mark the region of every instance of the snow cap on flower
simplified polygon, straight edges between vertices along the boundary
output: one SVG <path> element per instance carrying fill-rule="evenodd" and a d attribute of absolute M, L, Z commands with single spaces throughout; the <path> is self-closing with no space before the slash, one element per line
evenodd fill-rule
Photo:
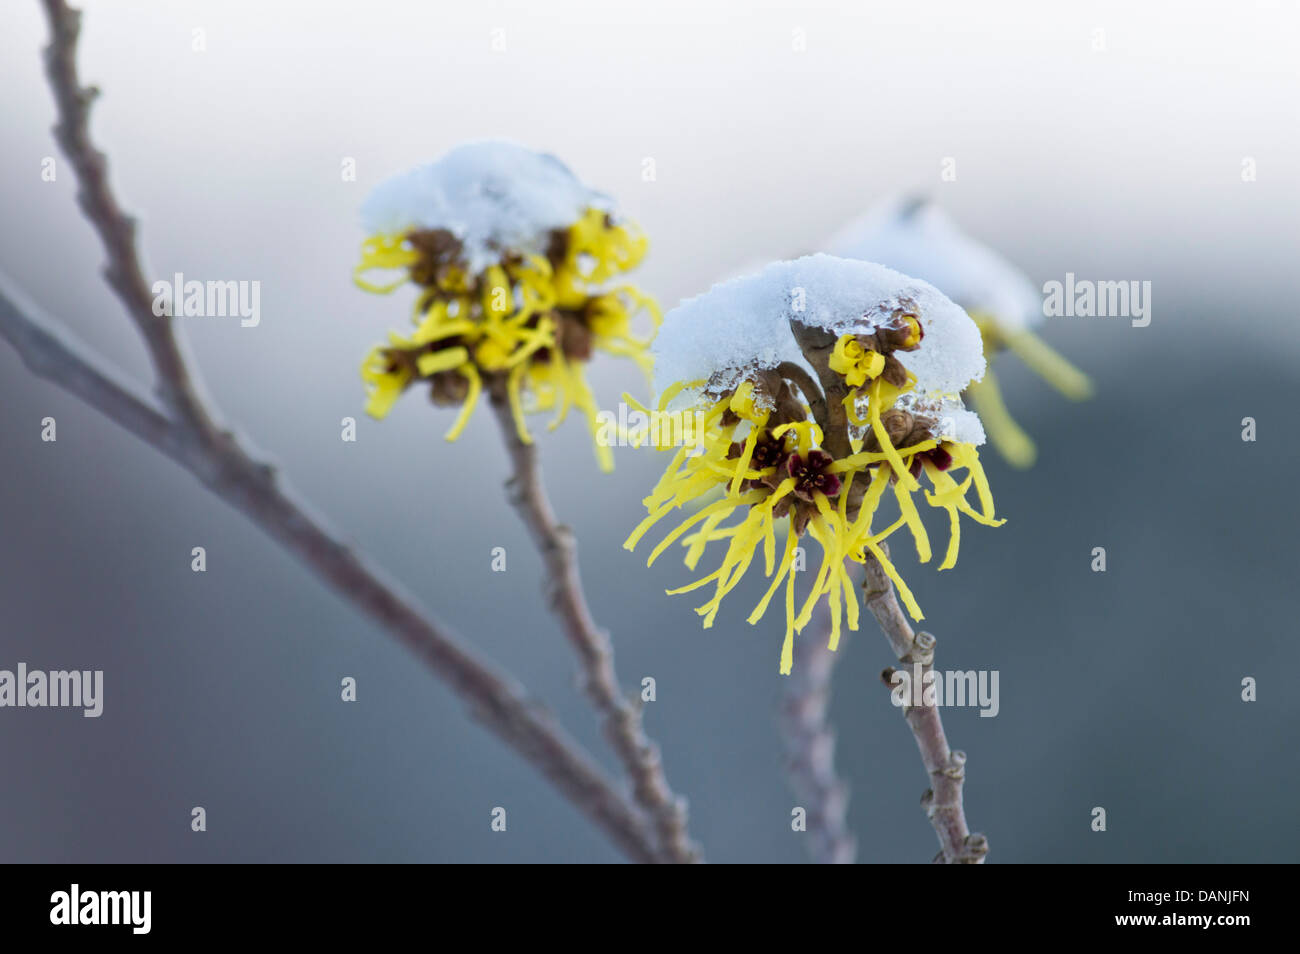
<path fill-rule="evenodd" d="M 589 208 L 610 209 L 610 199 L 582 184 L 559 158 L 505 141 L 482 141 L 457 146 L 433 162 L 394 176 L 377 185 L 362 206 L 362 222 L 368 234 L 398 235 L 413 229 L 445 229 L 461 242 L 468 267 L 474 273 L 499 259 L 503 250 L 544 254 L 551 231 L 572 226 Z"/>
<path fill-rule="evenodd" d="M 931 283 L 969 312 L 988 315 L 1008 329 L 1033 327 L 1043 320 L 1041 296 L 1028 277 L 998 253 L 964 233 L 946 212 L 921 197 L 890 197 L 827 242 L 826 249 L 834 255 L 880 263 Z"/>
<path fill-rule="evenodd" d="M 633 329 L 633 318 L 643 314 L 651 329 L 659 324 L 659 308 L 652 298 L 623 279 L 645 256 L 648 242 L 636 224 L 615 218 L 607 198 L 581 184 L 559 160 L 506 142 L 484 142 L 457 147 L 433 163 L 392 178 L 375 188 L 361 215 L 369 232 L 352 276 L 357 287 L 374 294 L 390 294 L 408 284 L 418 289 L 409 330 L 371 349 L 361 367 L 368 394 L 366 412 L 381 419 L 407 390 L 426 383 L 434 405 L 461 407 L 447 438 L 454 441 L 463 431 L 482 393 L 509 406 L 520 442 L 532 443 L 525 416 L 554 409 L 554 428 L 574 409 L 586 418 L 602 470 L 612 468 L 612 453 L 600 434 L 598 405 L 582 368 L 599 351 L 631 359 L 649 376 L 648 338 Z"/>
<path fill-rule="evenodd" d="M 924 615 L 884 546 L 896 534 L 911 535 L 921 564 L 936 554 L 918 505 L 947 512 L 949 535 L 938 570 L 953 568 L 959 554 L 962 517 L 991 528 L 1001 525 L 977 448 L 986 436 L 977 416 L 965 410 L 959 394 L 985 372 L 984 345 L 976 321 L 934 287 L 882 266 L 822 254 L 770 265 L 754 275 L 719 284 L 669 312 L 653 348 L 660 412 L 695 403 L 701 430 L 693 447 L 661 439 L 655 446 L 674 454 L 663 476 L 642 502 L 647 514 L 623 544 L 630 551 L 663 520 L 679 519 L 647 556 L 649 566 L 677 541 L 685 548 L 683 563 L 693 571 L 712 544 L 724 544 L 721 564 L 713 572 L 667 592 L 674 595 L 712 586 L 713 596 L 695 610 L 711 627 L 723 601 L 752 567 L 761 567 L 770 584 L 747 621 L 758 624 L 780 593 L 786 624 L 779 671 L 791 672 L 794 640 L 823 601 L 830 615 L 829 649 L 838 646 L 841 622 L 857 629 L 859 604 L 848 565 L 873 561 L 893 582 L 908 613 L 918 622 Z M 797 574 L 794 561 L 801 540 L 818 542 L 823 558 L 818 570 Z M 796 598 L 796 576 L 811 580 L 801 606 Z M 892 500 L 897 505 L 897 519 L 881 515 Z"/>
<path fill-rule="evenodd" d="M 656 390 L 661 393 L 682 382 L 707 382 L 685 390 L 676 403 L 723 392 L 758 371 L 790 362 L 814 374 L 790 329 L 791 320 L 838 335 L 868 335 L 890 324 L 900 310 L 916 316 L 923 333 L 923 344 L 914 350 L 897 352 L 897 358 L 916 378 L 913 398 L 938 411 L 950 438 L 978 445 L 985 438 L 977 417 L 962 407 L 958 394 L 972 381 L 981 379 L 985 366 L 979 329 L 968 315 L 934 286 L 877 264 L 818 254 L 768 265 L 758 274 L 721 283 L 670 310 L 653 345 Z"/>

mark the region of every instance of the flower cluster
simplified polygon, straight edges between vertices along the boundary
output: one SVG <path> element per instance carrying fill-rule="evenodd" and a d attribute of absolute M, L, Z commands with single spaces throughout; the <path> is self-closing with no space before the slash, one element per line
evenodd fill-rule
<path fill-rule="evenodd" d="M 461 407 L 447 440 L 460 436 L 484 389 L 495 399 L 508 401 L 521 440 L 530 441 L 525 414 L 553 409 L 555 428 L 574 407 L 584 414 L 595 437 L 598 408 L 582 368 L 596 350 L 630 358 L 649 374 L 648 341 L 632 331 L 633 318 L 643 310 L 657 326 L 660 312 L 652 299 L 633 286 L 611 282 L 641 262 L 648 244 L 636 227 L 615 217 L 601 197 L 583 187 L 556 159 L 503 143 L 485 143 L 457 148 L 437 162 L 380 185 L 367 205 L 372 235 L 365 240 L 353 280 L 364 290 L 384 294 L 411 282 L 418 290 L 410 332 L 392 334 L 366 356 L 361 372 L 369 392 L 367 413 L 383 418 L 406 388 L 424 381 L 435 404 Z M 376 270 L 400 272 L 393 281 L 378 284 L 366 277 Z M 609 447 L 594 441 L 602 469 L 613 466 Z"/>
<path fill-rule="evenodd" d="M 1080 401 L 1091 394 L 1090 380 L 1032 332 L 1032 328 L 1043 320 L 1042 299 L 1031 282 L 1017 269 L 992 250 L 968 236 L 938 207 L 916 198 L 894 198 L 886 201 L 827 243 L 829 251 L 835 255 L 882 263 L 933 284 L 968 312 L 980 331 L 987 360 L 1010 350 L 1063 395 Z M 992 371 L 967 389 L 995 446 L 1008 461 L 1019 467 L 1029 466 L 1037 456 L 1033 442 L 1009 414 Z"/>
<path fill-rule="evenodd" d="M 668 374 L 699 373 L 662 388 L 659 409 L 691 401 L 704 407 L 705 432 L 698 446 L 678 447 L 664 475 L 644 501 L 648 514 L 624 544 L 633 550 L 649 530 L 675 510 L 697 508 L 660 540 L 648 557 L 651 564 L 678 540 L 685 548 L 685 565 L 694 571 L 710 543 L 726 544 L 719 568 L 670 594 L 713 586 L 712 596 L 697 611 L 710 627 L 723 599 L 758 561 L 770 583 L 748 620 L 756 624 L 782 589 L 786 627 L 779 671 L 791 671 L 794 635 L 804 628 L 821 599 L 827 601 L 831 616 L 830 648 L 837 647 L 842 620 L 856 630 L 859 609 L 849 565 L 875 558 L 895 583 L 910 614 L 919 621 L 922 612 L 882 545 L 898 531 L 909 531 L 921 563 L 931 560 L 931 545 L 916 499 L 949 515 L 950 536 L 940 570 L 957 561 L 961 514 L 986 525 L 999 525 L 976 447 L 984 438 L 977 418 L 961 406 L 955 392 L 983 369 L 977 334 L 968 317 L 933 288 L 869 263 L 817 256 L 770 266 L 757 276 L 726 283 L 670 312 L 654 351 Z M 802 600 L 796 600 L 796 559 L 801 539 L 817 541 L 823 557 Z M 881 519 L 887 497 L 896 503 L 898 516 L 886 522 Z"/>

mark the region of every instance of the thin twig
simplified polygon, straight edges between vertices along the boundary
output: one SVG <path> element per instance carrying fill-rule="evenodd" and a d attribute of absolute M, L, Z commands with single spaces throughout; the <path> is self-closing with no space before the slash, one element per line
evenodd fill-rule
<path fill-rule="evenodd" d="M 964 813 L 963 790 L 966 758 L 965 753 L 949 749 L 938 706 L 924 703 L 920 705 L 904 705 L 903 713 L 917 743 L 923 763 L 931 781 L 931 788 L 923 795 L 922 804 L 940 842 L 941 850 L 935 861 L 945 863 L 982 863 L 988 851 L 988 842 L 984 835 L 970 833 Z M 864 585 L 866 605 L 885 633 L 898 659 L 906 668 L 914 683 L 924 686 L 924 674 L 932 669 L 936 639 L 927 632 L 914 633 L 898 602 L 894 586 L 878 560 L 868 554 Z M 882 675 L 886 685 L 891 685 L 893 670 L 889 669 Z M 920 682 L 916 683 L 915 665 L 920 665 Z"/>
<path fill-rule="evenodd" d="M 780 711 L 782 731 L 786 744 L 786 769 L 792 790 L 807 812 L 807 847 L 813 862 L 821 864 L 852 864 L 856 857 L 858 843 L 847 826 L 848 788 L 835 771 L 835 734 L 828 717 L 833 669 L 846 640 L 842 638 L 837 651 L 831 651 L 825 638 L 806 638 L 795 640 L 793 668 L 784 685 L 784 696 Z M 820 635 L 830 631 L 825 607 L 818 610 L 810 633 Z"/>
<path fill-rule="evenodd" d="M 77 197 L 81 208 L 98 233 L 107 255 L 104 277 L 124 305 L 147 348 L 157 375 L 157 387 L 164 404 L 190 425 L 198 439 L 216 444 L 222 439 L 195 388 L 169 319 L 154 316 L 151 286 L 145 278 L 135 243 L 136 220 L 121 209 L 108 182 L 107 157 L 95 146 L 89 131 L 89 111 L 100 90 L 94 86 L 81 87 L 76 70 L 75 57 L 82 13 L 67 6 L 63 0 L 42 0 L 51 29 L 51 40 L 45 51 L 46 72 L 57 105 L 57 120 L 52 132 L 74 169 L 79 187 Z"/>
<path fill-rule="evenodd" d="M 808 848 L 814 863 L 854 863 L 858 845 L 847 824 L 848 788 L 834 771 L 835 734 L 827 717 L 837 651 L 832 653 L 825 638 L 796 639 L 794 665 L 785 687 L 782 721 L 787 747 L 787 773 L 796 797 L 807 803 Z M 798 387 L 830 448 L 834 443 L 840 417 L 832 417 L 821 387 L 804 368 L 792 362 L 782 362 L 775 371 Z M 792 325 L 804 351 L 825 344 L 806 340 L 807 332 L 800 332 L 801 325 Z M 830 632 L 825 608 L 818 608 L 820 624 L 811 628 L 818 635 Z"/>
<path fill-rule="evenodd" d="M 970 833 L 964 813 L 962 793 L 966 755 L 949 748 L 938 707 L 924 705 L 904 708 L 906 720 L 913 733 L 932 786 L 923 797 L 923 805 L 941 843 L 938 859 L 950 863 L 982 863 L 989 846 L 984 835 Z M 894 586 L 878 560 L 867 552 L 865 566 L 865 604 L 876 619 L 898 659 L 909 667 L 915 662 L 929 667 L 933 660 L 934 637 L 927 633 L 915 634 L 898 602 Z M 836 458 L 852 453 L 843 401 L 849 394 L 843 379 L 829 368 L 829 357 L 836 339 L 832 333 L 791 320 L 791 330 L 804 355 L 817 373 L 824 392 L 830 426 L 824 434 L 824 447 Z M 853 494 L 849 501 L 849 511 L 856 511 L 861 494 Z"/>
<path fill-rule="evenodd" d="M 823 444 L 826 451 L 836 458 L 845 457 L 852 453 L 849 442 L 847 413 L 844 402 L 849 393 L 842 377 L 829 369 L 829 360 L 837 337 L 823 329 L 805 325 L 792 319 L 790 325 L 797 343 L 812 367 L 816 370 L 822 387 L 821 399 L 825 417 L 819 424 L 823 431 Z"/>
<path fill-rule="evenodd" d="M 133 221 L 122 213 L 107 183 L 105 156 L 94 147 L 87 129 L 87 110 L 93 94 L 79 86 L 75 70 L 75 50 L 80 14 L 58 0 L 44 0 L 53 33 L 46 63 L 60 113 L 56 134 L 79 176 L 81 206 L 103 240 L 108 257 L 107 276 L 147 343 L 158 378 L 162 407 L 143 397 L 66 336 L 9 281 L 0 275 L 0 331 L 33 372 L 67 390 L 190 471 L 215 494 L 242 512 L 335 590 L 406 644 L 470 706 L 471 714 L 541 771 L 572 804 L 593 820 L 630 859 L 644 863 L 656 860 L 655 844 L 639 813 L 613 786 L 585 752 L 510 676 L 480 657 L 416 605 L 281 486 L 273 468 L 253 458 L 229 432 L 220 428 L 202 399 L 167 318 L 153 317 L 147 297 L 148 288 L 135 251 Z"/>
<path fill-rule="evenodd" d="M 510 498 L 527 527 L 544 562 L 547 597 L 580 661 L 585 692 L 601 719 L 606 736 L 631 779 L 635 801 L 647 813 L 657 834 L 661 860 L 670 863 L 699 863 L 700 853 L 688 834 L 686 801 L 673 793 L 666 778 L 658 746 L 647 737 L 643 727 L 640 706 L 621 691 L 614 667 L 613 648 L 608 633 L 597 626 L 587 604 L 580 574 L 574 538 L 569 528 L 559 523 L 545 489 L 535 446 L 520 439 L 507 397 L 499 386 L 490 390 L 490 402 L 513 466 L 513 475 L 507 486 Z"/>
<path fill-rule="evenodd" d="M 775 370 L 780 376 L 793 383 L 799 388 L 814 420 L 822 430 L 824 434 L 832 428 L 825 397 L 820 388 L 807 371 L 795 363 L 786 361 L 778 364 Z"/>

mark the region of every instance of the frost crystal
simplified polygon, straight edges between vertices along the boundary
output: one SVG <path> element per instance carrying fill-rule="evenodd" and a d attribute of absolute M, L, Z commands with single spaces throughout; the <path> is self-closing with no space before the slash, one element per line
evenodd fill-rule
<path fill-rule="evenodd" d="M 446 229 L 463 243 L 466 262 L 473 273 L 500 259 L 502 250 L 544 253 L 552 231 L 569 227 L 589 208 L 608 209 L 611 204 L 607 197 L 584 186 L 559 159 L 509 142 L 487 141 L 457 146 L 434 162 L 386 179 L 373 190 L 362 207 L 363 224 L 368 234 L 397 235 L 412 229 Z"/>
<path fill-rule="evenodd" d="M 944 211 L 920 198 L 892 198 L 882 203 L 830 240 L 825 247 L 834 255 L 881 263 L 928 281 L 971 313 L 983 313 L 997 320 L 1002 327 L 1010 329 L 1031 327 L 1042 321 L 1042 298 L 1029 278 L 996 252 L 966 235 Z"/>
<path fill-rule="evenodd" d="M 888 322 L 896 309 L 904 307 L 917 315 L 925 335 L 921 348 L 896 355 L 917 377 L 916 392 L 927 400 L 954 399 L 968 384 L 982 376 L 985 366 L 980 334 L 971 317 L 933 286 L 877 264 L 820 254 L 768 265 L 759 274 L 724 282 L 670 310 L 653 345 L 656 390 L 661 393 L 675 383 L 706 381 L 710 386 L 685 391 L 687 399 L 733 386 L 749 372 L 791 362 L 811 371 L 790 330 L 791 319 L 836 334 L 868 334 Z"/>

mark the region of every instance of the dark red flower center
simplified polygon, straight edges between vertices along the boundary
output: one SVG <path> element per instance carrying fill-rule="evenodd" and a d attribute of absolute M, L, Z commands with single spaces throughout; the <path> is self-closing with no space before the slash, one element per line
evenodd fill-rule
<path fill-rule="evenodd" d="M 787 453 L 784 439 L 774 439 L 769 436 L 765 436 L 756 442 L 751 459 L 751 467 L 755 470 L 761 470 L 771 467 L 776 467 L 781 464 Z"/>
<path fill-rule="evenodd" d="M 953 463 L 952 455 L 944 447 L 940 446 L 930 450 L 915 454 L 909 467 L 909 472 L 915 477 L 919 477 L 922 471 L 924 461 L 928 461 L 940 471 L 946 471 Z"/>
<path fill-rule="evenodd" d="M 806 458 L 797 453 L 792 453 L 786 461 L 786 471 L 795 481 L 793 492 L 799 498 L 810 502 L 814 500 L 814 493 L 820 492 L 830 499 L 839 493 L 841 483 L 838 476 L 827 472 L 827 468 L 833 463 L 833 457 L 816 449 L 809 451 Z"/>

